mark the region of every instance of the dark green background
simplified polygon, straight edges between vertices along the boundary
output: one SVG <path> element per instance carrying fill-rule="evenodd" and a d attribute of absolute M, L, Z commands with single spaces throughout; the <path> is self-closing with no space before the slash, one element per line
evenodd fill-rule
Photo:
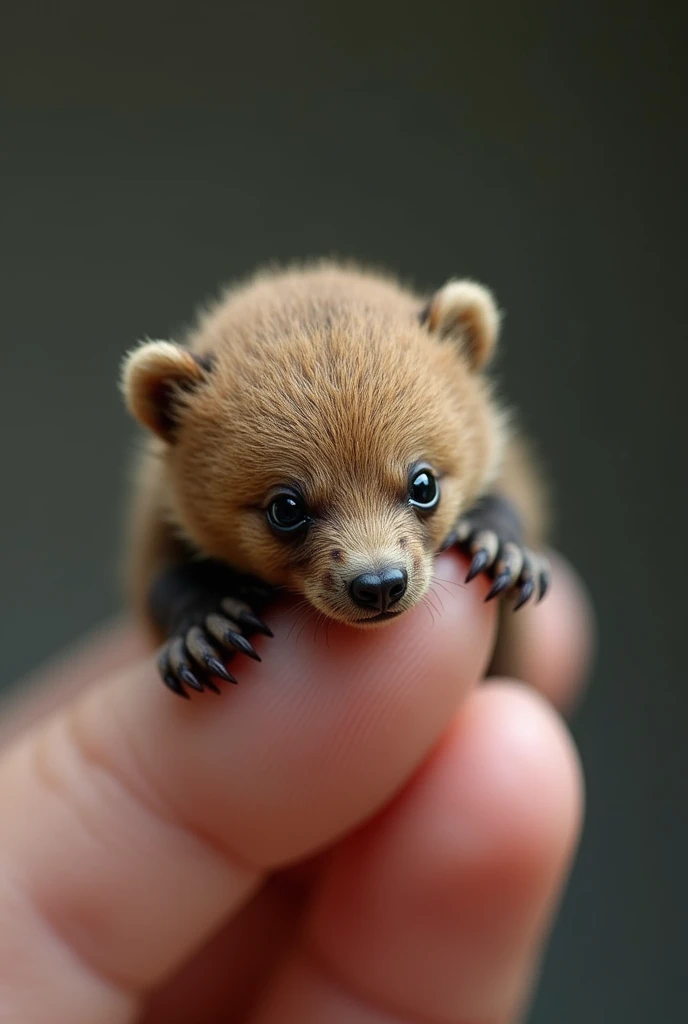
<path fill-rule="evenodd" d="M 601 646 L 593 689 L 575 725 L 590 788 L 586 834 L 549 955 L 533 1021 L 642 1024 L 688 1020 L 686 922 L 686 754 L 685 601 L 686 407 L 686 34 L 675 4 L 411 4 L 175 3 L 163 4 L 5 3 L 0 36 L 1 241 L 0 442 L 2 449 L 0 671 L 8 683 L 115 608 L 118 526 L 124 505 L 127 441 L 133 436 L 114 387 L 120 355 L 137 337 L 173 335 L 201 299 L 262 261 L 335 252 L 387 263 L 426 288 L 463 272 L 490 282 L 507 312 L 501 376 L 551 470 L 558 497 L 559 542 L 592 587 L 600 620 Z"/>

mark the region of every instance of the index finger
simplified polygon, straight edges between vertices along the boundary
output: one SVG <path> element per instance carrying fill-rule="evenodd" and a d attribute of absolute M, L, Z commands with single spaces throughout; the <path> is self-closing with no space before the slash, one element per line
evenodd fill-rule
<path fill-rule="evenodd" d="M 94 687 L 8 752 L 0 763 L 0 864 L 0 911 L 6 924 L 0 943 L 0 983 L 8 1014 L 27 1022 L 44 1019 L 35 1008 L 50 1006 L 52 1020 L 122 1022 L 132 1018 L 140 996 L 171 972 L 250 895 L 266 871 L 316 851 L 371 815 L 405 782 L 449 721 L 460 698 L 482 676 L 490 650 L 495 616 L 479 588 L 461 588 L 464 566 L 453 554 L 443 557 L 443 577 L 456 584 L 443 594 L 444 614 L 434 619 L 421 607 L 379 633 L 362 634 L 334 625 L 317 642 L 285 638 L 293 619 L 283 609 L 272 622 L 277 636 L 263 665 L 242 664 L 242 684 L 221 700 L 211 697 L 180 703 L 156 684 L 148 661 Z"/>

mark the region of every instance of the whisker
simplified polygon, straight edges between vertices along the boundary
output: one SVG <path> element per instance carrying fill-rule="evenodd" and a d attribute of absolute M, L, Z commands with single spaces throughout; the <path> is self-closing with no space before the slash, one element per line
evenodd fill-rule
<path fill-rule="evenodd" d="M 433 575 L 431 578 L 434 581 L 442 582 L 456 587 L 460 589 L 465 589 L 466 585 L 465 583 L 460 583 Z"/>
<path fill-rule="evenodd" d="M 307 615 L 303 625 L 300 630 L 296 638 L 296 645 L 297 645 L 306 627 L 309 623 L 309 617 L 311 616 Z"/>
<path fill-rule="evenodd" d="M 288 640 L 296 626 L 300 623 L 311 607 L 309 602 L 304 600 L 301 605 L 295 618 L 288 632 L 286 639 Z"/>
<path fill-rule="evenodd" d="M 442 614 L 445 612 L 445 609 L 442 598 L 440 594 L 433 590 L 432 592 L 434 597 L 439 605 Z"/>
<path fill-rule="evenodd" d="M 431 619 L 432 626 L 434 627 L 435 623 L 435 620 L 433 612 L 427 599 L 427 595 L 421 599 L 421 605 L 425 608 L 429 615 Z"/>
<path fill-rule="evenodd" d="M 426 595 L 429 603 L 433 608 L 433 609 L 438 616 L 440 615 L 440 611 L 434 599 L 436 595 L 429 591 Z"/>
<path fill-rule="evenodd" d="M 325 613 L 319 612 L 316 619 L 314 632 L 313 637 L 313 643 L 315 644 L 317 640 L 317 636 L 319 628 L 325 618 Z"/>

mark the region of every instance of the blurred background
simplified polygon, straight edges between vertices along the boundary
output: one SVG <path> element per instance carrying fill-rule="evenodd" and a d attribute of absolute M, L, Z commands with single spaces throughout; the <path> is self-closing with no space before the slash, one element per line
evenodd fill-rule
<path fill-rule="evenodd" d="M 682 522 L 688 493 L 686 357 L 686 32 L 679 4 L 663 3 L 489 4 L 349 2 L 345 5 L 279 2 L 102 4 L 5 2 L 0 47 L 0 160 L 2 336 L 0 343 L 0 529 L 2 682 L 9 684 L 119 607 L 116 570 L 132 435 L 115 386 L 120 356 L 138 337 L 173 337 L 218 286 L 266 261 L 335 253 L 387 264 L 425 289 L 463 273 L 489 282 L 508 313 L 499 368 L 503 386 L 536 442 L 556 488 L 558 543 L 585 577 L 595 598 L 601 637 L 594 684 L 573 725 L 589 783 L 585 836 L 546 962 L 532 1022 L 642 1023 L 688 1020 L 686 919 L 688 840 L 686 809 L 688 693 L 684 658 L 687 604 Z"/>

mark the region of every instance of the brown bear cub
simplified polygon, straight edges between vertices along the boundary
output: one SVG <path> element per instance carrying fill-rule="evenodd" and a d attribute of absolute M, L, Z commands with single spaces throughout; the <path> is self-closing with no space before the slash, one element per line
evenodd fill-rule
<path fill-rule="evenodd" d="M 258 275 L 228 293 L 202 317 L 185 345 L 149 340 L 126 356 L 122 385 L 128 408 L 151 434 L 140 463 L 131 522 L 130 579 L 135 604 L 163 642 L 159 663 L 164 682 L 175 694 L 216 689 L 218 680 L 235 681 L 225 665 L 231 652 L 256 656 L 248 635 L 269 632 L 259 616 L 275 586 L 301 593 L 319 613 L 366 629 L 392 620 L 421 601 L 431 585 L 435 553 L 456 543 L 473 557 L 467 582 L 483 572 L 493 581 L 487 600 L 503 595 L 513 598 L 515 608 L 544 595 L 549 575 L 544 558 L 536 552 L 542 541 L 542 502 L 539 482 L 521 442 L 513 436 L 484 373 L 498 336 L 499 314 L 489 290 L 469 280 L 450 281 L 428 301 L 381 274 L 328 262 Z"/>

